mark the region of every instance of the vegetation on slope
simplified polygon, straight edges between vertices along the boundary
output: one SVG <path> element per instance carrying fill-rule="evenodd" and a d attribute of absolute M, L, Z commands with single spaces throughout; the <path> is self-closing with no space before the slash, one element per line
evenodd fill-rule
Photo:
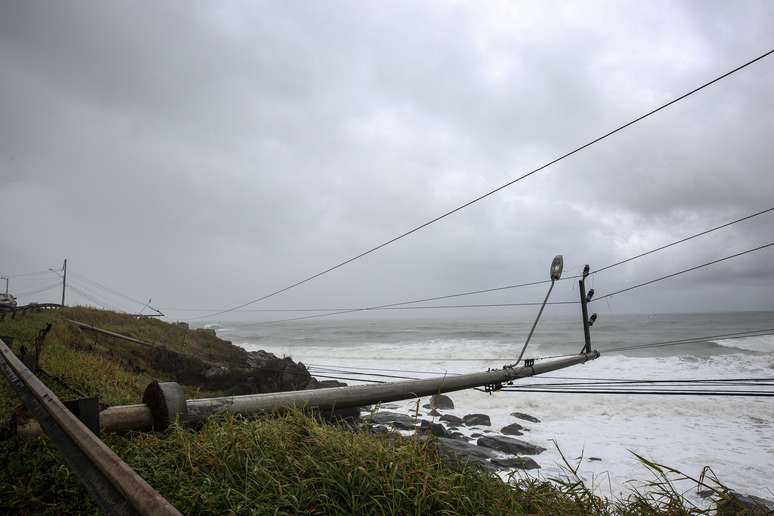
<path fill-rule="evenodd" d="M 249 420 L 229 415 L 211 419 L 199 430 L 174 427 L 165 432 L 104 436 L 107 443 L 184 514 L 647 514 L 696 514 L 700 512 L 670 486 L 668 473 L 657 465 L 647 464 L 662 480 L 650 484 L 650 494 L 633 493 L 627 500 L 610 501 L 597 497 L 568 469 L 568 481 L 550 481 L 517 476 L 508 484 L 491 473 L 449 462 L 440 455 L 432 439 L 405 439 L 396 434 L 372 435 L 366 430 L 322 423 L 299 412 Z M 169 379 L 169 374 L 153 368 L 147 357 L 122 341 L 86 334 L 63 321 L 72 318 L 173 347 L 175 351 L 214 363 L 236 364 L 243 352 L 205 331 L 190 330 L 150 319 L 137 320 L 122 314 L 77 308 L 17 317 L 0 322 L 0 335 L 14 335 L 17 352 L 22 342 L 29 346 L 38 330 L 53 320 L 54 326 L 46 341 L 41 359 L 44 369 L 87 394 L 98 394 L 105 404 L 139 403 L 143 390 L 152 379 Z M 95 507 L 53 447 L 44 439 L 13 438 L 0 441 L 0 512 L 31 514 L 91 514 Z M 4 382 L 0 389 L 0 414 L 4 419 L 19 402 Z M 48 385 L 66 399 L 69 394 L 54 382 Z M 724 490 L 719 489 L 717 498 L 728 499 Z"/>

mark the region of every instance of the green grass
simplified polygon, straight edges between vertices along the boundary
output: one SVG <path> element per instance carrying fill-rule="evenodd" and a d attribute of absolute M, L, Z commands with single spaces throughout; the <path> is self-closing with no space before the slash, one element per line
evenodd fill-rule
<path fill-rule="evenodd" d="M 683 474 L 641 458 L 653 478 L 621 500 L 606 500 L 595 495 L 568 462 L 566 479 L 541 479 L 515 475 L 508 484 L 482 470 L 444 461 L 432 439 L 405 439 L 395 434 L 375 435 L 349 427 L 324 424 L 297 411 L 285 415 L 248 419 L 226 414 L 212 419 L 196 430 L 174 426 L 165 432 L 104 436 L 106 443 L 184 514 L 511 514 L 688 515 L 709 513 L 692 505 L 674 488 L 673 481 Z M 18 345 L 30 341 L 47 322 L 55 322 L 42 354 L 43 368 L 88 394 L 99 394 L 104 404 L 138 403 L 149 380 L 163 377 L 142 360 L 141 349 L 112 338 L 95 337 L 62 322 L 65 316 L 152 341 L 198 357 L 200 352 L 211 361 L 235 362 L 241 354 L 207 332 L 190 331 L 154 320 L 135 320 L 123 315 L 87 309 L 70 309 L 60 312 L 39 313 L 0 322 L 0 335 L 15 335 Z M 0 442 L 0 513 L 23 514 L 93 514 L 96 508 L 54 448 L 44 439 L 11 438 Z M 3 381 L 0 387 L 0 416 L 5 418 L 19 402 Z M 707 474 L 693 482 L 714 488 L 716 501 L 728 500 L 727 491 Z M 54 384 L 48 385 L 62 396 L 66 394 Z M 188 387 L 190 396 L 196 394 L 194 385 Z"/>

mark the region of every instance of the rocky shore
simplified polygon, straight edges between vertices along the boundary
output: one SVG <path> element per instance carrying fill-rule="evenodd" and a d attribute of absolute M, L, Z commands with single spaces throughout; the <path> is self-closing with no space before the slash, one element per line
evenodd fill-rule
<path fill-rule="evenodd" d="M 521 436 L 530 430 L 521 423 L 539 424 L 541 420 L 528 414 L 517 412 L 511 414 L 515 422 L 498 429 L 493 428 L 489 415 L 477 413 L 467 414 L 461 417 L 444 412 L 455 408 L 453 400 L 447 395 L 435 395 L 430 398 L 430 402 L 422 406 L 424 412 L 412 411 L 408 413 L 398 412 L 399 406 L 395 404 L 386 404 L 365 408 L 361 412 L 362 423 L 373 433 L 397 432 L 404 436 L 435 437 L 441 451 L 448 460 L 471 464 L 493 471 L 526 470 L 540 469 L 540 465 L 531 457 L 541 454 L 546 448 L 512 436 Z"/>

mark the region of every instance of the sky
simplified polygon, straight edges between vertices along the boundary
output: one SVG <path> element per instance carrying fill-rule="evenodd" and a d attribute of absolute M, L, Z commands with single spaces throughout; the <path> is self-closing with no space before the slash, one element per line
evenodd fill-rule
<path fill-rule="evenodd" d="M 150 299 L 173 319 L 188 319 L 241 304 L 287 286 L 371 248 L 511 180 L 774 47 L 774 6 L 765 1 L 727 2 L 456 2 L 251 2 L 3 1 L 0 7 L 0 269 L 21 301 L 58 301 L 58 289 L 27 295 L 60 281 L 52 271 L 68 258 L 68 303 L 95 304 L 135 311 L 141 307 L 116 293 L 141 301 Z M 577 274 L 586 262 L 594 269 L 774 205 L 774 55 L 551 167 L 344 267 L 249 307 L 253 309 L 369 306 L 546 279 L 553 255 L 563 254 L 566 274 Z M 774 247 L 609 298 L 595 307 L 602 313 L 774 310 Z M 592 277 L 597 296 L 774 241 L 774 211 Z M 536 311 L 531 307 L 390 312 L 384 317 L 526 316 Z M 472 304 L 542 301 L 546 285 L 445 301 Z M 298 312 L 236 312 L 213 319 L 268 320 L 304 315 Z M 552 301 L 577 300 L 577 283 L 565 280 L 552 291 Z M 575 313 L 572 307 L 551 307 L 550 313 Z"/>

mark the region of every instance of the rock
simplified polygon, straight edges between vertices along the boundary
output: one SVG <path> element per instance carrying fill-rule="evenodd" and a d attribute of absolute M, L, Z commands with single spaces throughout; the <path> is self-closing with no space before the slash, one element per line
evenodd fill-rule
<path fill-rule="evenodd" d="M 448 459 L 464 464 L 468 464 L 475 465 L 493 471 L 497 469 L 495 465 L 488 460 L 489 459 L 497 456 L 495 453 L 477 446 L 458 439 L 438 438 L 437 441 L 439 449 L 442 455 Z"/>
<path fill-rule="evenodd" d="M 442 437 L 446 438 L 451 437 L 444 426 L 438 423 L 432 423 L 426 420 L 421 420 L 419 426 L 418 424 L 417 430 L 422 432 L 429 433 L 437 437 Z"/>
<path fill-rule="evenodd" d="M 366 416 L 366 418 L 375 424 L 388 425 L 405 430 L 413 430 L 418 422 L 415 419 L 407 415 L 388 411 L 380 411 L 370 416 Z"/>
<path fill-rule="evenodd" d="M 499 458 L 495 457 L 490 460 L 495 464 L 507 468 L 512 468 L 528 470 L 536 469 L 540 469 L 540 466 L 532 459 L 528 457 L 517 457 Z"/>
<path fill-rule="evenodd" d="M 455 426 L 452 426 L 448 427 L 448 430 L 453 431 L 458 431 L 459 429 L 459 428 Z"/>
<path fill-rule="evenodd" d="M 427 415 L 429 415 L 435 417 L 439 416 L 442 414 L 435 409 L 433 409 L 429 411 Z"/>
<path fill-rule="evenodd" d="M 488 415 L 484 414 L 468 414 L 463 417 L 463 423 L 467 426 L 475 426 L 479 425 L 484 426 L 491 426 L 491 421 Z"/>
<path fill-rule="evenodd" d="M 380 425 L 376 425 L 369 428 L 370 433 L 375 434 L 380 434 L 389 432 L 389 430 L 386 426 Z"/>
<path fill-rule="evenodd" d="M 517 423 L 513 423 L 506 426 L 501 429 L 501 433 L 507 435 L 523 435 L 522 431 L 524 428 L 523 426 Z"/>
<path fill-rule="evenodd" d="M 751 495 L 747 495 L 732 491 L 729 491 L 729 498 L 718 503 L 717 512 L 717 516 L 730 516 L 739 514 L 760 515 L 770 514 L 774 509 L 774 501 L 769 500 Z"/>
<path fill-rule="evenodd" d="M 452 435 L 448 433 L 444 426 L 438 423 L 430 423 L 430 428 L 431 434 L 437 437 L 448 438 Z"/>
<path fill-rule="evenodd" d="M 486 436 L 478 439 L 477 444 L 480 446 L 500 451 L 505 453 L 516 454 L 534 455 L 544 452 L 545 448 L 529 443 L 525 441 L 513 438 L 501 436 Z"/>
<path fill-rule="evenodd" d="M 460 432 L 451 432 L 450 435 L 451 438 L 461 440 L 468 442 L 469 440 L 470 439 Z"/>
<path fill-rule="evenodd" d="M 602 459 L 598 457 L 588 457 L 588 461 L 594 462 L 597 461 L 602 461 Z"/>
<path fill-rule="evenodd" d="M 472 433 L 471 436 L 473 438 L 483 437 L 484 434 L 476 432 L 474 433 Z"/>
<path fill-rule="evenodd" d="M 432 396 L 431 395 L 430 404 L 432 408 L 443 409 L 454 409 L 454 404 L 451 398 L 445 395 L 441 394 L 436 394 Z"/>
<path fill-rule="evenodd" d="M 456 426 L 464 424 L 463 419 L 453 415 L 449 414 L 442 414 L 444 415 L 440 416 L 440 421 L 447 422 L 451 424 Z"/>
<path fill-rule="evenodd" d="M 535 423 L 539 423 L 540 421 L 539 419 L 533 416 L 523 413 L 519 412 L 515 412 L 510 414 L 513 417 Z"/>

